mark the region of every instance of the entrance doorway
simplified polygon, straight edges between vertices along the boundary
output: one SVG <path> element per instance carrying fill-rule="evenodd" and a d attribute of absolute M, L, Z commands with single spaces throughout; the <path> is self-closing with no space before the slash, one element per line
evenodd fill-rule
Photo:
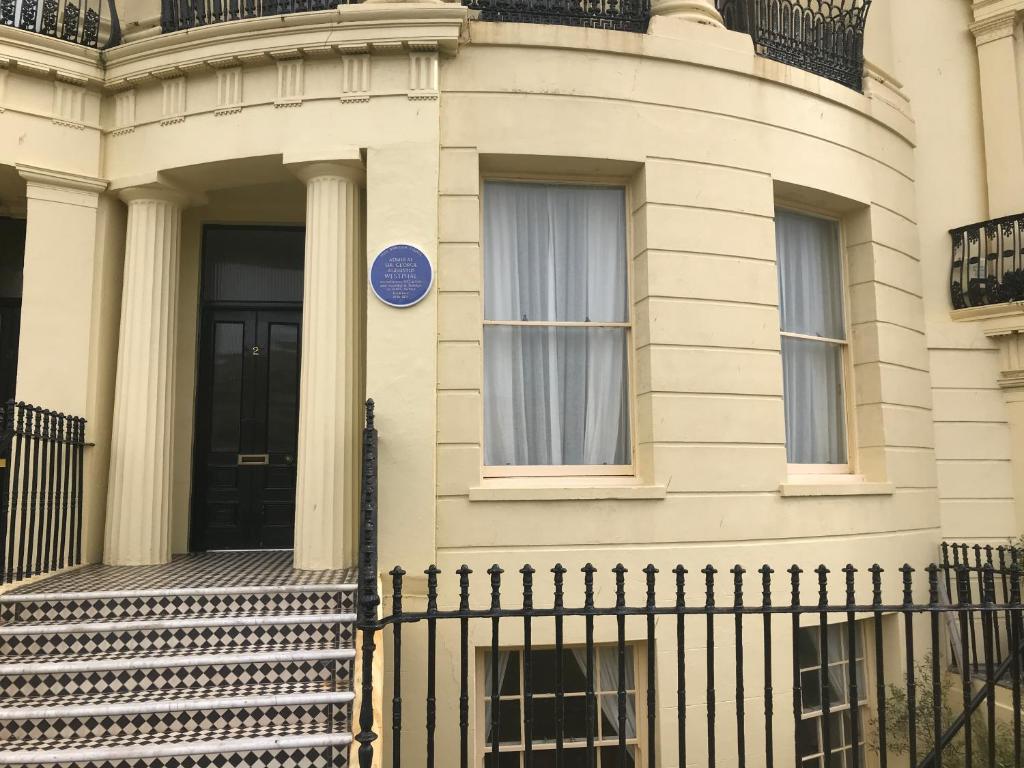
<path fill-rule="evenodd" d="M 20 331 L 25 233 L 25 220 L 0 218 L 0 406 L 15 397 Z"/>
<path fill-rule="evenodd" d="M 202 296 L 198 364 L 192 501 L 191 544 L 193 551 L 212 549 L 280 549 L 293 547 L 302 323 L 302 272 L 305 233 L 301 228 L 210 227 L 204 230 Z"/>

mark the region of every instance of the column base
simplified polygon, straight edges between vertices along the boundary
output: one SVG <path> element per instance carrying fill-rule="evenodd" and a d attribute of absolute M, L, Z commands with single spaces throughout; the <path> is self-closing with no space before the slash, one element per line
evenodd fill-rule
<path fill-rule="evenodd" d="M 652 24 L 657 17 L 669 17 L 689 22 L 724 28 L 723 18 L 710 0 L 653 0 L 651 9 L 652 15 Z"/>

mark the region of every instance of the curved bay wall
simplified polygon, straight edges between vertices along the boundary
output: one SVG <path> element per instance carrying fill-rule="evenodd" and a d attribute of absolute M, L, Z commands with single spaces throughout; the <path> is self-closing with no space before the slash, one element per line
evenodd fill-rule
<path fill-rule="evenodd" d="M 787 564 L 895 563 L 930 556 L 939 536 L 931 402 L 914 203 L 913 125 L 896 99 L 870 98 L 754 56 L 747 37 L 711 29 L 683 40 L 535 26 L 470 23 L 468 44 L 442 67 L 438 316 L 437 550 L 441 567 L 564 563 L 573 571 L 589 559 L 604 570 L 622 560 L 636 573 L 644 563 Z M 631 204 L 637 464 L 637 488 L 610 490 L 593 481 L 482 480 L 482 338 L 480 178 L 507 176 L 610 179 L 628 187 Z M 773 214 L 775 203 L 807 207 L 840 219 L 848 264 L 857 465 L 866 482 L 841 489 L 787 483 Z"/>

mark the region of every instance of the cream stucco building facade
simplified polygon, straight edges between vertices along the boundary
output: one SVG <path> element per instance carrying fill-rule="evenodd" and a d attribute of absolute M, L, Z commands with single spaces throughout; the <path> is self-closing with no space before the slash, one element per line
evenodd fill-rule
<path fill-rule="evenodd" d="M 16 28 L 0 27 L 0 216 L 24 223 L 24 247 L 6 244 L 0 259 L 22 261 L 15 398 L 88 419 L 84 469 L 84 560 L 119 565 L 158 564 L 194 550 L 292 545 L 297 568 L 333 570 L 356 562 L 362 401 L 374 398 L 380 439 L 380 568 L 441 569 L 567 565 L 627 566 L 629 590 L 640 594 L 647 562 L 756 566 L 880 564 L 887 569 L 934 558 L 941 540 L 1010 543 L 1024 531 L 1024 367 L 1020 354 L 1024 312 L 1015 300 L 954 309 L 950 296 L 950 229 L 1024 212 L 1024 1 L 996 0 L 873 0 L 867 20 L 862 91 L 758 54 L 749 34 L 727 29 L 712 0 L 655 0 L 647 32 L 487 21 L 457 3 L 372 1 L 161 32 L 161 3 L 118 2 L 122 42 L 101 51 Z M 614 461 L 489 461 L 487 349 L 496 320 L 488 308 L 487 197 L 517 185 L 621 190 L 624 308 L 611 325 L 622 330 L 623 454 Z M 779 210 L 833 223 L 839 269 L 839 460 L 793 461 L 785 395 L 784 347 L 802 340 L 780 319 Z M 242 347 L 253 361 L 274 344 L 278 327 L 292 367 L 253 408 L 282 412 L 284 500 L 230 481 L 233 515 L 253 503 L 285 505 L 285 522 L 253 534 L 214 527 L 218 508 L 211 434 L 244 433 L 255 416 L 223 416 L 250 372 L 220 378 L 219 342 Z M 376 299 L 367 282 L 373 256 L 394 243 L 416 244 L 435 267 L 432 290 L 414 306 L 400 310 Z M 212 265 L 218 254 L 259 271 L 241 299 Z M 425 581 L 407 577 L 408 604 L 422 603 Z M 665 625 L 658 657 L 675 658 L 671 628 Z M 439 706 L 457 720 L 457 691 L 449 687 Z M 234 453 L 275 458 L 275 449 L 257 446 Z M 440 754 L 455 755 L 455 732 L 439 741 Z M 676 765 L 667 739 L 659 765 Z"/>

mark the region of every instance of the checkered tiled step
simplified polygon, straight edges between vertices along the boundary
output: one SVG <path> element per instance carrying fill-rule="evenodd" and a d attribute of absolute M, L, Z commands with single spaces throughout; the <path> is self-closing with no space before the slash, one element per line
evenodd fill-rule
<path fill-rule="evenodd" d="M 271 588 L 267 590 L 249 592 L 244 589 L 216 588 L 181 590 L 148 590 L 121 592 L 12 593 L 0 596 L 0 624 L 27 622 L 70 622 L 94 620 L 202 615 L 250 615 L 271 612 L 279 614 L 354 613 L 354 586 L 340 585 L 331 588 L 321 587 Z"/>
<path fill-rule="evenodd" d="M 16 697 L 0 703 L 0 742 L 82 738 L 94 733 L 129 735 L 161 734 L 165 736 L 195 730 L 214 730 L 245 727 L 270 727 L 332 722 L 335 731 L 347 731 L 346 707 L 354 698 L 353 692 L 328 690 L 289 690 L 289 686 L 280 685 L 263 689 L 253 686 L 239 686 L 249 691 L 241 694 L 231 688 L 166 690 L 160 699 L 150 696 L 132 702 L 121 696 L 97 695 L 60 700 L 55 704 L 39 706 Z"/>
<path fill-rule="evenodd" d="M 218 647 L 243 647 L 254 644 L 268 646 L 285 643 L 326 642 L 342 646 L 351 645 L 352 635 L 348 628 L 355 619 L 353 614 L 269 614 L 238 616 L 195 616 L 141 620 L 136 617 L 123 621 L 91 621 L 62 624 L 20 622 L 0 627 L 0 642 L 7 656 L 49 656 L 54 654 L 85 653 L 125 650 L 195 650 Z"/>
<path fill-rule="evenodd" d="M 345 768 L 351 734 L 332 731 L 328 724 L 313 724 L 239 727 L 187 732 L 154 740 L 132 735 L 95 734 L 67 739 L 26 740 L 15 744 L 0 744 L 0 765 L 33 768 L 44 765 L 53 768 L 225 768 L 238 766 L 248 768 Z"/>
<path fill-rule="evenodd" d="M 77 654 L 53 655 L 42 659 L 19 657 L 0 660 L 0 692 L 5 696 L 51 695 L 56 696 L 116 692 L 155 691 L 178 688 L 200 688 L 225 685 L 293 683 L 303 681 L 320 681 L 335 685 L 339 691 L 350 688 L 354 650 L 333 647 L 325 643 L 306 643 L 268 647 L 250 646 L 242 650 L 225 647 L 194 654 L 112 651 L 84 656 Z"/>

